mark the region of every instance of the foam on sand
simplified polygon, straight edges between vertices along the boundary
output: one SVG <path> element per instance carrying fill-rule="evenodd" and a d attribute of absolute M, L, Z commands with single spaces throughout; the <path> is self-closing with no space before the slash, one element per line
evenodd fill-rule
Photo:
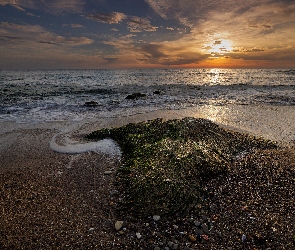
<path fill-rule="evenodd" d="M 94 152 L 107 154 L 112 156 L 116 156 L 120 157 L 121 156 L 121 152 L 120 148 L 114 140 L 110 139 L 106 139 L 95 142 L 84 143 L 80 143 L 70 140 L 67 136 L 64 145 L 60 145 L 56 142 L 57 138 L 60 134 L 61 133 L 54 135 L 50 142 L 50 149 L 54 151 L 59 153 L 70 154 L 78 154 L 88 152 Z"/>

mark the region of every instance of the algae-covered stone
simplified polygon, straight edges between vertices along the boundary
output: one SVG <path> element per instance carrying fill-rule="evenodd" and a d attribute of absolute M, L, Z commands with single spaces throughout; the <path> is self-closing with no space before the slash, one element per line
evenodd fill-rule
<path fill-rule="evenodd" d="M 244 155 L 255 148 L 261 149 L 275 147 L 273 143 L 224 129 L 210 121 L 204 119 L 184 118 L 186 119 L 164 121 L 160 119 L 128 125 L 119 128 L 105 129 L 91 133 L 87 138 L 98 139 L 110 137 L 117 141 L 123 151 L 123 165 L 118 170 L 116 176 L 116 184 L 121 197 L 118 208 L 119 212 L 130 213 L 140 216 L 148 216 L 156 214 L 161 216 L 174 214 L 183 215 L 190 213 L 201 201 L 202 197 L 207 195 L 201 187 L 206 180 L 218 175 L 227 173 L 230 169 L 231 163 L 241 155 Z"/>

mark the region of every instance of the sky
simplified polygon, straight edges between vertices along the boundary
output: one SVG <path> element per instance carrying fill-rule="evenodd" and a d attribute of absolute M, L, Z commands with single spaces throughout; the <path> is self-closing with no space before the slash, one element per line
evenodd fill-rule
<path fill-rule="evenodd" d="M 111 68 L 231 68 L 295 68 L 295 0 L 49 0 L 0 0 L 0 69 L 88 69 Z"/>

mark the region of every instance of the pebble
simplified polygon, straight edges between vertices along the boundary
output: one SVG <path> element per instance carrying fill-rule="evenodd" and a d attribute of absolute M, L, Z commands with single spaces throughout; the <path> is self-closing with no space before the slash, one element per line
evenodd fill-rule
<path fill-rule="evenodd" d="M 159 248 L 158 246 L 153 249 L 155 250 L 161 250 L 160 247 Z"/>
<path fill-rule="evenodd" d="M 195 221 L 194 223 L 196 227 L 198 227 L 202 224 L 198 221 Z"/>
<path fill-rule="evenodd" d="M 193 218 L 189 218 L 188 221 L 189 222 L 194 222 L 194 219 Z"/>
<path fill-rule="evenodd" d="M 160 220 L 160 216 L 158 215 L 154 215 L 153 218 L 154 221 L 156 221 Z"/>
<path fill-rule="evenodd" d="M 176 249 L 174 250 L 178 249 L 179 245 L 178 244 L 174 244 L 172 248 L 172 249 Z"/>
<path fill-rule="evenodd" d="M 140 233 L 136 233 L 137 238 L 140 239 L 142 237 Z"/>
<path fill-rule="evenodd" d="M 205 234 L 208 234 L 209 232 L 208 225 L 206 224 L 202 224 L 202 228 Z"/>
<path fill-rule="evenodd" d="M 174 243 L 171 241 L 168 242 L 168 247 L 171 247 L 169 248 L 173 247 Z"/>
<path fill-rule="evenodd" d="M 122 221 L 117 221 L 115 224 L 115 228 L 118 232 L 122 227 L 124 222 Z"/>
<path fill-rule="evenodd" d="M 195 242 L 196 242 L 196 237 L 192 235 L 187 236 L 189 237 L 190 241 Z"/>
<path fill-rule="evenodd" d="M 103 225 L 104 228 L 111 228 L 112 226 L 112 222 L 109 220 L 108 220 L 104 222 Z"/>
<path fill-rule="evenodd" d="M 113 173 L 113 171 L 105 171 L 104 173 L 105 175 L 109 175 Z"/>
<path fill-rule="evenodd" d="M 208 217 L 203 215 L 201 216 L 203 221 L 207 221 L 208 219 Z"/>

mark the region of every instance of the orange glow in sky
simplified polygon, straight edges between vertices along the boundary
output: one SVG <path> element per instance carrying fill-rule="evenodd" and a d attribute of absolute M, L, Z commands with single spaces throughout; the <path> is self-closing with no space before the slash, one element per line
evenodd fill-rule
<path fill-rule="evenodd" d="M 245 1 L 233 0 L 215 0 L 207 1 L 185 0 L 120 0 L 97 1 L 91 0 L 53 0 L 49 1 L 31 0 L 0 0 L 0 69 L 44 69 L 115 68 L 192 67 L 251 68 L 295 68 L 295 2 L 288 0 L 249 0 Z"/>

